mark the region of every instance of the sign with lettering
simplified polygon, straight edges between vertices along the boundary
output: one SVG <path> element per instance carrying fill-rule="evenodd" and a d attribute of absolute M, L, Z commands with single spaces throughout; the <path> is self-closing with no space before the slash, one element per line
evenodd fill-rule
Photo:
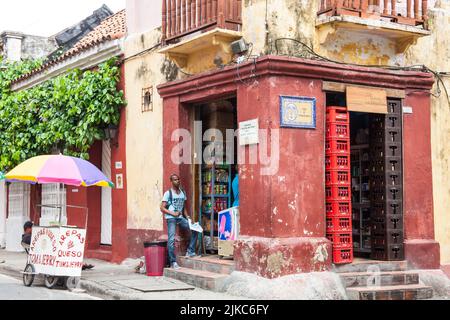
<path fill-rule="evenodd" d="M 306 128 L 313 129 L 316 127 L 316 99 L 311 97 L 300 97 L 284 96 L 280 96 L 280 127 Z"/>
<path fill-rule="evenodd" d="M 385 89 L 365 88 L 351 86 L 347 86 L 346 91 L 347 103 L 347 107 L 348 111 L 352 111 L 372 113 L 378 113 L 387 114 L 387 95 Z"/>
<path fill-rule="evenodd" d="M 258 119 L 254 119 L 252 120 L 244 121 L 239 123 L 239 142 L 240 146 L 255 144 L 259 144 L 259 128 Z"/>
<path fill-rule="evenodd" d="M 36 272 L 39 273 L 57 276 L 81 276 L 81 270 L 83 263 L 84 251 L 86 235 L 86 230 L 77 228 L 57 227 L 42 227 L 34 226 L 32 232 L 32 236 L 30 246 L 30 263 L 34 265 Z"/>

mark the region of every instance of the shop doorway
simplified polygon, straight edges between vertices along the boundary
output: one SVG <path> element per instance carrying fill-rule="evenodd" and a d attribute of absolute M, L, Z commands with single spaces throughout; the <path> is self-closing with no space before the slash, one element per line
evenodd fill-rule
<path fill-rule="evenodd" d="M 402 162 L 402 109 L 400 100 L 388 99 L 387 103 L 386 114 L 359 112 L 348 112 L 350 133 L 348 133 L 350 160 L 351 227 L 351 237 L 354 257 L 368 258 L 376 260 L 396 261 L 404 259 L 403 232 L 403 185 Z M 346 107 L 345 93 L 327 93 L 327 106 Z M 335 242 L 339 237 L 334 236 L 332 242 L 335 249 Z"/>
<path fill-rule="evenodd" d="M 193 109 L 195 122 L 193 140 L 194 155 L 193 174 L 194 179 L 192 188 L 194 196 L 193 211 L 195 220 L 200 222 L 203 229 L 203 238 L 200 238 L 198 251 L 202 254 L 218 254 L 218 237 L 219 233 L 218 212 L 237 205 L 237 180 L 233 181 L 237 175 L 237 140 L 235 133 L 237 126 L 237 102 L 235 97 L 231 97 L 194 105 Z"/>

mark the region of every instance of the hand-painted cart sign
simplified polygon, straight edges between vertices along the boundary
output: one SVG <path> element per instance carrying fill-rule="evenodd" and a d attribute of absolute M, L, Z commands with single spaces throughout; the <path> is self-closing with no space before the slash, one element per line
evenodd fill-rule
<path fill-rule="evenodd" d="M 283 127 L 306 128 L 316 128 L 316 98 L 306 97 L 280 96 L 280 126 Z"/>
<path fill-rule="evenodd" d="M 37 273 L 47 274 L 57 276 L 72 276 L 77 277 L 81 276 L 81 271 L 83 263 L 84 252 L 86 233 L 85 229 L 62 227 L 41 227 L 33 226 L 32 237 L 30 247 L 30 261 L 34 266 Z"/>

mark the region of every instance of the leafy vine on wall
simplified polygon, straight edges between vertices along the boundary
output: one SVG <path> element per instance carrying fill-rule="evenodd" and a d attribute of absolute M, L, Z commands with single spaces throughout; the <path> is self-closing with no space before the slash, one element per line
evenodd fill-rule
<path fill-rule="evenodd" d="M 43 61 L 5 62 L 0 61 L 0 97 L 0 171 L 8 170 L 30 157 L 50 153 L 56 148 L 66 154 L 88 159 L 88 151 L 94 142 L 104 138 L 104 128 L 111 124 L 118 125 L 120 116 L 120 108 L 125 104 L 124 93 L 118 90 L 117 86 L 120 79 L 120 70 L 116 63 L 118 59 L 114 58 L 101 64 L 94 70 L 83 71 L 76 69 L 31 88 L 14 92 L 10 90 L 11 81 L 41 65 Z"/>

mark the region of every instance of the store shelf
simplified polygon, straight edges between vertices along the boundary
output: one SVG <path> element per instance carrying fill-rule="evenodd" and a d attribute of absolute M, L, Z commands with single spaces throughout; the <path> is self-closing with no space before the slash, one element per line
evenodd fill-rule
<path fill-rule="evenodd" d="M 217 225 L 218 212 L 230 207 L 231 203 L 231 165 L 225 164 L 204 164 L 199 173 L 200 174 L 199 179 L 202 182 L 198 184 L 201 192 L 200 219 L 204 230 L 204 234 L 208 234 L 212 229 L 216 237 L 218 232 Z M 218 194 L 202 193 L 205 192 L 218 191 L 218 189 L 229 192 L 225 194 Z M 217 245 L 213 243 L 213 247 L 207 247 L 206 250 L 218 250 Z"/>
<path fill-rule="evenodd" d="M 220 194 L 215 195 L 217 194 L 211 194 L 207 195 L 204 195 L 201 197 L 206 198 L 216 197 L 226 198 L 230 196 L 229 194 L 221 195 L 223 194 L 218 195 Z"/>

